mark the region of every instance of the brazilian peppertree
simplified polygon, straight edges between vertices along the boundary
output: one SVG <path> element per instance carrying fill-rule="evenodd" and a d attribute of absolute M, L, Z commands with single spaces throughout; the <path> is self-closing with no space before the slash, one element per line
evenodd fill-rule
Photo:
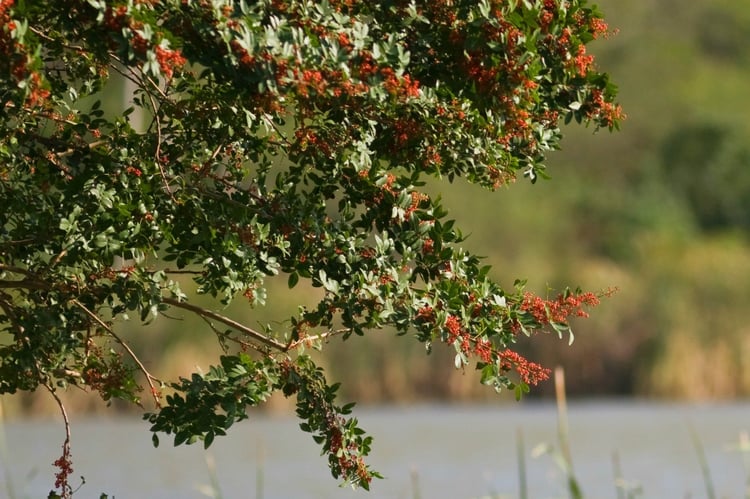
<path fill-rule="evenodd" d="M 545 153 L 559 147 L 562 122 L 574 121 L 613 130 L 622 118 L 609 77 L 598 69 L 586 45 L 610 32 L 599 11 L 584 0 L 257 0 L 71 0 L 67 1 L 1 0 L 0 11 L 0 394 L 47 389 L 53 397 L 71 385 L 142 405 L 158 445 L 158 433 L 173 435 L 174 443 L 211 442 L 277 390 L 295 399 L 301 425 L 322 447 L 334 476 L 366 489 L 375 473 L 363 462 L 371 443 L 308 353 L 309 347 L 387 329 L 430 346 L 444 344 L 455 351 L 455 368 L 476 365 L 481 383 L 521 394 L 549 373 L 512 349 L 518 336 L 545 329 L 567 335 L 570 319 L 598 302 L 598 294 L 567 291 L 554 298 L 533 296 L 519 283 L 506 290 L 489 278 L 480 258 L 464 248 L 461 233 L 439 202 L 424 191 L 425 179 L 464 180 L 493 190 L 524 178 L 533 182 L 545 175 Z M 120 331 L 124 320 L 145 323 L 176 309 L 202 318 L 225 352 L 207 372 L 163 382 Z M 320 302 L 266 328 L 255 328 L 196 302 L 195 295 L 209 295 L 224 304 L 239 298 L 250 307 L 264 306 L 266 282 L 273 278 L 320 288 Z M 133 97 L 123 113 L 105 113 L 99 100 L 106 83 L 115 76 L 127 82 Z M 55 485 L 62 496 L 70 497 L 70 442 L 66 438 Z M 185 293 L 177 276 L 193 278 L 196 292 Z"/>

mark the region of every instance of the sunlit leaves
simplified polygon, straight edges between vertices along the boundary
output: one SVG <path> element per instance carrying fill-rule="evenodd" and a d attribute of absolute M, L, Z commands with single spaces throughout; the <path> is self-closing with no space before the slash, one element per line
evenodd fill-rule
<path fill-rule="evenodd" d="M 442 342 L 455 351 L 455 368 L 478 363 L 482 383 L 523 394 L 547 372 L 510 350 L 518 335 L 545 328 L 568 333 L 567 308 L 529 300 L 520 285 L 507 291 L 491 280 L 480 258 L 461 246 L 466 238 L 439 202 L 424 192 L 427 177 L 452 182 L 459 178 L 494 190 L 525 174 L 532 181 L 545 177 L 544 154 L 559 147 L 561 120 L 574 120 L 614 129 L 621 117 L 613 86 L 583 46 L 607 30 L 597 11 L 583 2 L 358 2 L 210 2 L 167 0 L 159 2 L 17 2 L 4 8 L 0 39 L 0 87 L 0 317 L 4 339 L 0 357 L 0 391 L 75 384 L 99 391 L 106 400 L 115 397 L 141 403 L 140 387 L 132 373 L 141 372 L 159 409 L 146 415 L 154 431 L 174 435 L 175 443 L 211 442 L 276 391 L 295 397 L 302 426 L 322 447 L 334 475 L 364 488 L 376 474 L 363 463 L 371 442 L 335 400 L 336 391 L 303 349 L 384 329 L 412 336 L 429 347 Z M 173 307 L 200 315 L 225 352 L 218 366 L 162 386 L 117 331 L 118 321 L 135 318 L 139 324 L 172 317 Z M 224 307 L 238 298 L 251 307 L 265 305 L 267 280 L 279 277 L 291 288 L 308 284 L 319 302 L 258 331 L 197 303 L 196 294 L 216 298 Z M 101 101 L 99 93 L 115 76 L 131 90 L 124 106 Z M 188 295 L 179 282 L 188 279 L 195 292 Z"/>
<path fill-rule="evenodd" d="M 206 374 L 194 373 L 190 379 L 182 378 L 179 383 L 174 383 L 170 386 L 176 393 L 166 396 L 167 405 L 157 413 L 147 413 L 143 417 L 152 424 L 151 431 L 174 434 L 174 445 L 190 444 L 202 439 L 205 447 L 210 446 L 216 436 L 225 434 L 227 429 L 236 422 L 247 418 L 247 408 L 261 403 L 267 399 L 276 387 L 279 377 L 279 365 L 269 358 L 256 362 L 243 353 L 236 356 L 222 356 L 220 366 L 212 366 Z M 158 437 L 154 436 L 154 443 L 158 446 Z"/>

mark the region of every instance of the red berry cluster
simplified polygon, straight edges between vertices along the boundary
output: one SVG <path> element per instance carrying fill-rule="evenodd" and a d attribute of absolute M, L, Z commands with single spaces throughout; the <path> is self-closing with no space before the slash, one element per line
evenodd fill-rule
<path fill-rule="evenodd" d="M 73 472 L 70 450 L 67 440 L 63 446 L 63 453 L 53 464 L 58 470 L 55 474 L 56 479 L 55 482 L 55 487 L 62 492 L 64 496 L 69 497 L 71 489 L 68 479 Z"/>
<path fill-rule="evenodd" d="M 30 66 L 31 59 L 24 45 L 14 38 L 13 34 L 17 27 L 11 16 L 11 10 L 15 3 L 15 0 L 0 0 L 0 72 L 10 74 L 19 84 L 25 81 L 25 106 L 30 107 L 35 107 L 44 103 L 51 93 L 44 88 L 43 79 L 39 72 Z"/>
<path fill-rule="evenodd" d="M 104 14 L 103 21 L 104 26 L 111 34 L 110 44 L 113 48 L 117 46 L 117 41 L 124 35 L 133 52 L 141 61 L 145 60 L 149 51 L 153 50 L 156 55 L 157 62 L 162 75 L 168 79 L 172 78 L 175 71 L 181 69 L 187 61 L 178 50 L 169 49 L 163 41 L 159 40 L 160 36 L 158 32 L 156 37 L 146 38 L 143 33 L 144 23 L 133 18 L 127 6 L 121 5 L 116 7 L 108 6 Z M 137 3 L 153 6 L 155 2 L 148 0 L 143 0 Z"/>
<path fill-rule="evenodd" d="M 501 364 L 501 369 L 507 372 L 513 370 L 517 372 L 523 382 L 530 385 L 535 385 L 548 379 L 550 374 L 550 370 L 528 360 L 520 354 L 509 349 L 507 349 L 498 354 Z"/>
<path fill-rule="evenodd" d="M 527 291 L 524 296 L 520 309 L 532 315 L 539 325 L 542 326 L 552 323 L 557 324 L 567 324 L 568 318 L 572 316 L 583 317 L 588 317 L 588 313 L 582 307 L 587 306 L 592 307 L 598 305 L 600 301 L 596 294 L 589 292 L 579 294 L 569 293 L 560 294 L 555 300 L 546 300 Z"/>

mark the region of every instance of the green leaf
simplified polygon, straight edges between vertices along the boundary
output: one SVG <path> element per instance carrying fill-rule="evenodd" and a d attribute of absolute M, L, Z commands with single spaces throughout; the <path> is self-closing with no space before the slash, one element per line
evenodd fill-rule
<path fill-rule="evenodd" d="M 208 449 L 213 442 L 214 441 L 215 433 L 212 431 L 208 431 L 204 437 L 204 449 Z"/>
<path fill-rule="evenodd" d="M 296 272 L 289 273 L 288 284 L 289 289 L 291 289 L 295 287 L 299 281 L 299 274 Z"/>

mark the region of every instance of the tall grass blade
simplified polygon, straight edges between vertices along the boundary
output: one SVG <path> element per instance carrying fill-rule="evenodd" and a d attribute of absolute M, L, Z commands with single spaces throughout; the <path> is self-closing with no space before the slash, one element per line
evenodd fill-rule
<path fill-rule="evenodd" d="M 410 475 L 411 479 L 412 491 L 412 499 L 421 499 L 421 496 L 419 486 L 419 479 L 418 472 L 416 468 L 412 468 Z"/>
<path fill-rule="evenodd" d="M 708 499 L 716 499 L 715 491 L 710 471 L 706 457 L 705 451 L 696 431 L 693 426 L 689 423 L 689 429 L 695 450 L 699 461 Z"/>
<path fill-rule="evenodd" d="M 526 469 L 523 430 L 519 427 L 517 431 L 517 455 L 519 478 L 519 499 L 528 499 L 528 493 Z"/>
<path fill-rule="evenodd" d="M 745 499 L 750 499 L 750 438 L 747 431 L 741 431 L 739 437 L 739 449 L 742 454 L 743 466 L 745 473 L 745 493 L 744 495 Z"/>
<path fill-rule="evenodd" d="M 737 443 L 734 443 L 726 446 L 727 451 L 736 452 L 741 454 L 743 469 L 745 477 L 745 487 L 743 495 L 744 499 L 750 499 L 750 436 L 746 430 L 740 431 Z"/>
<path fill-rule="evenodd" d="M 258 464 L 256 470 L 256 499 L 263 499 L 264 495 L 264 469 L 265 449 L 262 442 L 258 445 L 257 450 Z"/>
<path fill-rule="evenodd" d="M 210 487 L 209 491 L 211 499 L 223 499 L 218 478 L 216 467 L 215 460 L 212 454 L 207 452 L 205 455 L 205 460 L 209 475 L 210 483 Z"/>
<path fill-rule="evenodd" d="M 566 396 L 565 387 L 564 371 L 562 367 L 558 366 L 555 370 L 554 375 L 558 422 L 558 439 L 560 447 L 560 452 L 566 475 L 569 495 L 571 499 L 583 499 L 583 494 L 574 473 L 569 439 Z"/>
<path fill-rule="evenodd" d="M 623 486 L 624 482 L 620 463 L 619 454 L 615 451 L 612 456 L 613 472 L 614 473 L 615 485 L 617 496 L 618 499 L 627 499 L 625 494 L 625 490 Z"/>

